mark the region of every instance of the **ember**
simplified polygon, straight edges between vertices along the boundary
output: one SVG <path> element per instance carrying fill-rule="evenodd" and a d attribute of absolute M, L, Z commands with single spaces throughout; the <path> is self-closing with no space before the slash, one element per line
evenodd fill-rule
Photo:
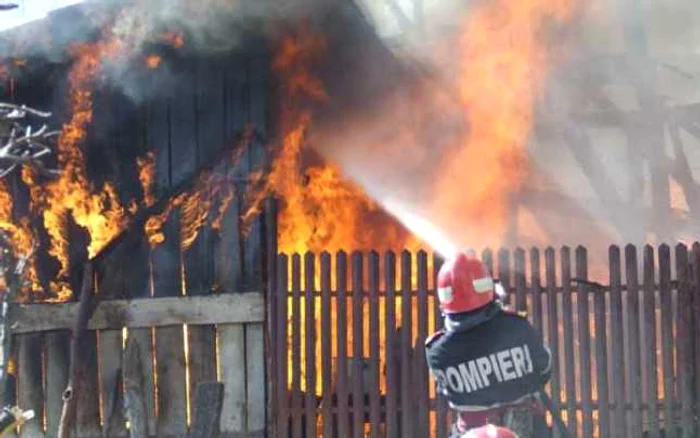
<path fill-rule="evenodd" d="M 150 55 L 145 58 L 145 63 L 149 68 L 153 69 L 157 68 L 161 65 L 162 61 L 161 57 L 157 55 Z"/>
<path fill-rule="evenodd" d="M 160 35 L 158 39 L 161 41 L 169 44 L 175 48 L 181 48 L 184 46 L 185 42 L 184 36 L 180 33 L 174 32 L 165 32 Z"/>

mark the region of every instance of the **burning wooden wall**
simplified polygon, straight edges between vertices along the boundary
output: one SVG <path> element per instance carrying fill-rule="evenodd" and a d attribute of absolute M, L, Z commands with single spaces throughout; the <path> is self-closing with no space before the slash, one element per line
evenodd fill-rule
<path fill-rule="evenodd" d="M 129 69 L 131 89 L 107 79 L 110 59 L 120 56 L 121 42 L 96 30 L 93 38 L 67 46 L 68 56 L 58 63 L 24 56 L 21 48 L 6 60 L 8 74 L 3 77 L 2 98 L 55 112 L 55 124 L 63 130 L 57 146 L 57 161 L 65 171 L 62 177 L 50 182 L 26 171 L 13 176 L 4 188 L 13 198 L 12 221 L 28 218 L 32 225 L 27 231 L 41 244 L 34 264 L 39 280 L 31 285 L 23 298 L 26 302 L 75 300 L 84 261 L 97 258 L 97 291 L 105 300 L 193 296 L 261 290 L 263 274 L 263 226 L 258 215 L 243 224 L 244 195 L 250 173 L 262 167 L 271 135 L 268 112 L 270 59 L 265 45 L 254 38 L 235 51 L 203 56 L 188 50 L 187 34 L 167 31 L 132 62 Z M 129 321 L 117 318 L 116 324 L 89 333 L 91 353 L 85 390 L 89 395 L 79 402 L 78 435 L 97 436 L 109 424 L 110 396 L 121 367 L 121 347 L 126 335 L 139 341 L 142 350 L 145 384 L 154 391 L 146 396 L 150 432 L 159 436 L 184 436 L 193 413 L 194 390 L 198 382 L 216 379 L 226 383 L 221 424 L 223 432 L 260 432 L 264 427 L 265 413 L 263 320 L 244 323 L 179 324 L 137 327 L 125 334 L 116 326 L 129 327 Z M 66 368 L 70 332 L 53 328 L 48 334 L 18 334 L 19 402 L 39 412 L 30 433 L 55 433 L 60 413 L 52 403 L 43 408 L 43 400 L 57 402 L 65 385 Z M 75 26 L 88 25 L 79 10 L 66 11 L 38 25 L 52 28 L 57 20 L 76 19 Z M 115 434 L 123 434 L 123 423 Z"/>

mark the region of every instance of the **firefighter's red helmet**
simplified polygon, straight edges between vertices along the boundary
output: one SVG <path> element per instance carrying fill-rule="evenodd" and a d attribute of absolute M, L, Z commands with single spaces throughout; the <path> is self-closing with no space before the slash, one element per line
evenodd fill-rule
<path fill-rule="evenodd" d="M 518 438 L 517 434 L 516 434 L 511 430 L 507 428 L 490 424 L 469 430 L 462 438 Z"/>
<path fill-rule="evenodd" d="M 437 288 L 441 311 L 446 314 L 453 314 L 466 312 L 480 308 L 494 301 L 495 297 L 494 281 L 486 265 L 476 258 L 473 252 L 460 252 L 451 259 L 447 260 L 440 269 L 437 280 Z"/>

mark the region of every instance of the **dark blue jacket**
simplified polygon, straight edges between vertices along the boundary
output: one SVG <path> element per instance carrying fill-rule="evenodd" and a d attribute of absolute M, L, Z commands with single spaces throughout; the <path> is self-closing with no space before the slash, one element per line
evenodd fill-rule
<path fill-rule="evenodd" d="M 458 410 L 479 411 L 519 402 L 540 391 L 551 377 L 551 355 L 538 333 L 527 319 L 515 313 L 503 310 L 499 304 L 495 302 L 477 311 L 449 317 L 446 323 L 448 330 L 438 332 L 426 341 L 426 354 L 431 373 L 436 380 L 439 392 L 446 395 L 451 407 Z"/>

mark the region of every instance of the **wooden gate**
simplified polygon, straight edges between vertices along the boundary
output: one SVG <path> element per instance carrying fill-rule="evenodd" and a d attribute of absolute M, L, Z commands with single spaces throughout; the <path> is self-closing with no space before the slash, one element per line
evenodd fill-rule
<path fill-rule="evenodd" d="M 483 258 L 507 288 L 509 304 L 528 312 L 528 318 L 542 334 L 556 358 L 552 382 L 547 386 L 555 407 L 577 437 L 611 437 L 670 436 L 690 438 L 699 432 L 697 397 L 700 392 L 700 338 L 700 264 L 700 244 L 686 247 L 609 247 L 609 284 L 589 281 L 587 250 L 583 248 L 484 251 Z M 433 292 L 433 282 L 440 261 L 424 253 L 337 253 L 277 255 L 276 286 L 271 302 L 273 405 L 277 437 L 447 437 L 451 418 L 445 400 L 436 394 L 425 363 L 423 344 L 425 337 L 443 324 Z"/>

